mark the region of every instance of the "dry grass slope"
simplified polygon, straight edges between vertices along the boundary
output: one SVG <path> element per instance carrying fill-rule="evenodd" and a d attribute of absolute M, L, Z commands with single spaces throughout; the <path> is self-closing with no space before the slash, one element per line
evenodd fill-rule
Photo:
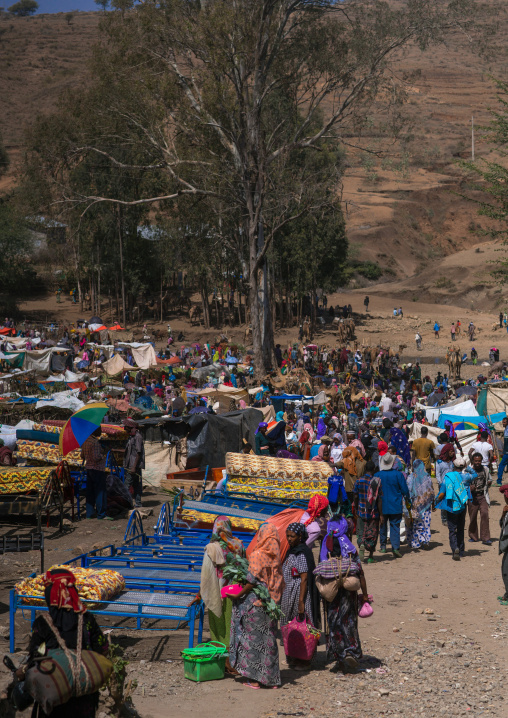
<path fill-rule="evenodd" d="M 349 151 L 350 169 L 345 177 L 343 195 L 354 259 L 372 261 L 384 268 L 386 285 L 378 285 L 377 292 L 395 293 L 407 299 L 419 297 L 428 301 L 448 301 L 467 303 L 471 291 L 493 308 L 499 299 L 489 287 L 489 261 L 496 257 L 491 250 L 475 255 L 473 265 L 463 272 L 463 251 L 468 251 L 482 241 L 474 231 L 479 222 L 475 206 L 456 195 L 469 188 L 456 160 L 470 156 L 471 115 L 479 125 L 488 118 L 487 108 L 495 104 L 491 75 L 503 77 L 508 66 L 503 53 L 495 62 L 478 57 L 463 38 L 458 38 L 448 46 L 441 46 L 423 54 L 413 48 L 401 55 L 395 66 L 395 75 L 408 77 L 406 110 L 411 122 L 406 144 L 390 144 L 374 131 L 360 139 L 364 146 L 385 152 L 380 158 L 357 151 Z M 62 13 L 31 18 L 0 18 L 0 95 L 2 102 L 0 129 L 13 159 L 13 172 L 2 184 L 12 183 L 22 146 L 24 129 L 38 113 L 52 110 L 62 90 L 86 82 L 88 61 L 98 34 L 100 13 L 74 13 L 71 22 Z M 490 9 L 496 11 L 500 29 L 498 41 L 506 37 L 507 9 L 503 0 L 491 0 Z M 477 156 L 486 156 L 490 149 L 477 139 Z M 410 282 L 400 282 L 408 276 L 414 277 Z"/>

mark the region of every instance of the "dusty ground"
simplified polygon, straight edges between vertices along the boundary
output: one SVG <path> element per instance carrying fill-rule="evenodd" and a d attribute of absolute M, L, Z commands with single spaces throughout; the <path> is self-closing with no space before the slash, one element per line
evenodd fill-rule
<path fill-rule="evenodd" d="M 252 718 L 275 716 L 396 716 L 423 715 L 435 718 L 444 715 L 505 717 L 507 712 L 504 706 L 508 652 L 506 647 L 508 608 L 500 606 L 495 598 L 503 592 L 497 541 L 489 548 L 480 544 L 466 544 L 467 557 L 458 562 L 452 562 L 446 531 L 437 512 L 433 517 L 431 551 L 410 553 L 404 546 L 402 559 L 379 555 L 376 563 L 365 567 L 369 592 L 375 596 L 373 617 L 359 621 L 365 659 L 358 675 L 341 676 L 325 665 L 325 646 L 319 646 L 312 673 L 295 673 L 282 665 L 283 688 L 279 691 L 252 691 L 232 679 L 195 685 L 185 679 L 179 651 L 187 644 L 187 631 L 138 632 L 115 627 L 109 637 L 125 647 L 130 663 L 129 676 L 139 681 L 134 696 L 134 704 L 143 718 L 166 718 L 169 709 L 182 718 L 215 715 L 220 712 Z M 125 520 L 100 525 L 96 520 L 77 522 L 60 538 L 53 527 L 47 531 L 47 565 L 68 559 L 82 547 L 121 541 L 125 527 Z M 15 581 L 38 567 L 38 553 L 1 557 L 0 610 L 0 651 L 8 651 L 8 592 Z M 497 490 L 492 488 L 491 531 L 496 536 L 501 507 Z M 18 613 L 16 641 L 18 651 L 22 650 L 28 640 L 28 625 Z M 163 496 L 151 493 L 144 502 L 157 512 Z M 148 528 L 153 524 L 150 517 L 144 522 Z"/>
<path fill-rule="evenodd" d="M 461 320 L 463 335 L 456 340 L 456 347 L 470 356 L 471 344 L 464 333 L 471 319 L 477 328 L 477 335 L 473 343 L 480 356 L 476 367 L 469 361 L 462 367 L 462 378 L 475 378 L 481 373 L 486 374 L 489 368 L 480 366 L 482 361 L 487 361 L 490 348 L 494 346 L 500 348 L 500 359 L 508 359 L 508 334 L 505 329 L 499 329 L 499 311 L 483 311 L 480 304 L 466 308 L 453 304 L 449 297 L 446 303 L 425 302 L 415 297 L 416 301 L 403 301 L 393 282 L 372 287 L 328 295 L 328 305 L 338 306 L 351 303 L 358 323 L 356 334 L 359 345 L 372 346 L 382 345 L 397 348 L 404 343 L 408 347 L 403 350 L 402 357 L 405 362 L 420 361 L 424 373 L 435 377 L 436 371 L 447 372 L 446 353 L 451 344 L 450 323 Z M 38 318 L 44 321 L 53 318 L 64 324 L 90 318 L 88 314 L 83 312 L 66 297 L 58 305 L 54 296 L 50 296 L 25 302 L 20 305 L 21 314 L 29 318 Z M 153 332 L 156 328 L 165 333 L 169 322 L 175 336 L 183 330 L 186 344 L 217 339 L 219 332 L 215 329 L 206 330 L 201 326 L 195 325 L 191 326 L 186 315 L 169 315 L 166 321 L 162 323 L 147 319 L 148 331 Z M 322 330 L 318 330 L 314 340 L 318 345 L 337 347 L 336 331 L 329 325 Z M 284 348 L 298 339 L 298 327 L 276 329 L 276 341 Z M 245 344 L 245 326 L 225 327 L 224 331 L 233 343 Z M 108 307 L 104 304 L 101 317 L 108 325 L 118 318 L 109 315 Z M 417 353 L 414 339 L 417 329 L 423 337 L 422 351 Z M 141 325 L 128 325 L 136 339 L 141 339 L 143 334 Z M 402 306 L 404 314 L 402 319 L 394 319 L 392 313 L 395 306 Z M 500 292 L 500 308 L 504 310 L 508 305 L 505 291 Z M 439 339 L 435 339 L 433 328 L 436 319 L 442 328 Z M 369 313 L 364 313 L 363 299 L 367 292 L 370 298 Z M 157 349 L 165 346 L 165 342 L 157 342 Z"/>

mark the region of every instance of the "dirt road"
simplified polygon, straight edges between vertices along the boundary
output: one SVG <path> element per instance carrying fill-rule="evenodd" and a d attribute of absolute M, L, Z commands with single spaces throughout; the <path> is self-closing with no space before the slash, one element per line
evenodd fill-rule
<path fill-rule="evenodd" d="M 207 718 L 224 712 L 249 718 L 264 716 L 331 716 L 338 718 L 367 715 L 401 717 L 423 715 L 433 718 L 444 715 L 492 716 L 498 718 L 506 716 L 504 703 L 507 666 L 508 607 L 502 607 L 495 598 L 503 592 L 496 541 L 492 547 L 466 543 L 467 557 L 458 562 L 452 561 L 446 529 L 441 525 L 439 513 L 434 513 L 432 521 L 431 551 L 410 552 L 403 546 L 403 559 L 378 555 L 376 564 L 365 566 L 369 592 L 375 596 L 374 616 L 359 621 L 365 659 L 360 673 L 344 677 L 325 666 L 325 646 L 319 646 L 312 673 L 296 673 L 281 664 L 283 687 L 280 691 L 252 690 L 231 679 L 195 685 L 184 678 L 180 650 L 187 644 L 188 630 L 138 632 L 119 627 L 110 632 L 110 638 L 124 647 L 130 661 L 129 676 L 139 681 L 134 696 L 134 702 L 142 718 L 167 718 L 168 714 L 186 718 L 201 716 Z M 63 537 L 57 536 L 54 528 L 47 531 L 47 566 L 69 558 L 83 548 L 122 541 L 126 520 L 110 522 L 105 526 L 91 519 L 70 526 Z M 37 568 L 38 554 L 8 554 L 1 558 L 0 609 L 0 649 L 8 650 L 8 592 L 15 581 Z M 496 538 L 501 507 L 499 492 L 494 487 L 491 491 L 491 532 Z M 18 613 L 16 645 L 19 651 L 27 645 L 29 626 Z M 165 496 L 153 493 L 145 498 L 156 514 Z M 154 522 L 151 516 L 144 522 L 149 528 Z"/>

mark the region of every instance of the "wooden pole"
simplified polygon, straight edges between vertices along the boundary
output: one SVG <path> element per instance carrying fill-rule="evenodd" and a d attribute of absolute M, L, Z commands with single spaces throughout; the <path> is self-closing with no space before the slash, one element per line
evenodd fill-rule
<path fill-rule="evenodd" d="M 472 132 L 472 160 L 474 163 L 475 159 L 475 147 L 474 128 L 474 116 L 472 116 L 471 124 Z"/>

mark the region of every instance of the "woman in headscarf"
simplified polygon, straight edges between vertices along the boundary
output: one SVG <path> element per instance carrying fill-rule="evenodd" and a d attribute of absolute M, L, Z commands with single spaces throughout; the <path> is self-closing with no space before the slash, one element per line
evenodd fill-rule
<path fill-rule="evenodd" d="M 362 655 L 362 651 L 358 628 L 358 592 L 339 587 L 337 594 L 331 603 L 325 602 L 329 629 L 327 641 L 327 662 L 337 662 L 339 668 L 345 672 L 349 670 L 355 670 Z M 328 533 L 323 542 L 320 555 L 320 563 L 313 573 L 328 578 L 333 578 L 336 574 L 333 568 L 327 560 L 328 556 L 336 557 L 340 560 L 342 574 L 359 578 L 364 602 L 369 599 L 366 582 L 362 566 L 357 551 L 351 540 L 354 525 L 352 519 L 347 519 L 342 515 L 335 515 L 328 525 Z"/>
<path fill-rule="evenodd" d="M 271 445 L 270 441 L 266 437 L 267 430 L 268 424 L 265 422 L 260 422 L 257 429 L 255 436 L 255 451 L 256 455 L 261 456 L 271 456 Z"/>
<path fill-rule="evenodd" d="M 342 459 L 343 451 L 346 447 L 346 445 L 343 441 L 341 433 L 334 433 L 333 438 L 333 442 L 330 449 L 330 456 L 332 463 L 336 464 Z"/>
<path fill-rule="evenodd" d="M 229 647 L 232 609 L 233 605 L 230 597 L 221 598 L 221 590 L 226 584 L 222 574 L 229 554 L 244 558 L 245 553 L 243 542 L 233 536 L 231 522 L 229 518 L 223 515 L 217 517 L 214 523 L 210 542 L 206 547 L 201 571 L 200 590 L 191 604 L 203 600 L 208 611 L 209 624 L 211 640 L 220 642 Z M 231 673 L 236 673 L 229 668 L 229 661 L 226 661 L 226 670 Z"/>
<path fill-rule="evenodd" d="M 270 618 L 264 609 L 261 601 L 252 590 L 257 585 L 262 585 L 267 588 L 271 598 L 276 603 L 280 602 L 284 585 L 280 555 L 280 542 L 278 532 L 274 525 L 265 522 L 259 529 L 257 535 L 257 543 L 249 558 L 249 570 L 246 584 L 234 600 L 231 628 L 229 655 L 230 665 L 249 680 L 244 685 L 257 689 L 261 687 L 276 687 L 280 685 L 280 675 L 277 640 L 277 621 Z"/>
<path fill-rule="evenodd" d="M 108 653 L 108 642 L 98 625 L 95 618 L 82 603 L 77 592 L 75 576 L 71 571 L 57 567 L 46 572 L 43 577 L 45 600 L 49 610 L 49 617 L 53 627 L 48 624 L 46 612 L 40 615 L 34 620 L 29 646 L 29 659 L 39 658 L 50 650 L 60 648 L 55 633 L 57 631 L 69 649 L 76 650 L 78 643 L 78 628 L 82 622 L 82 650 L 91 650 L 104 655 Z M 94 718 L 99 704 L 99 691 L 92 694 L 72 698 L 66 703 L 54 708 L 50 718 Z M 32 716 L 39 718 L 46 718 L 46 713 L 36 703 Z"/>
<path fill-rule="evenodd" d="M 356 479 L 364 473 L 366 463 L 357 448 L 349 446 L 343 451 L 342 460 L 338 462 L 337 467 L 343 469 L 344 480 L 346 492 L 348 496 L 348 500 L 352 503 L 353 499 L 353 489 Z"/>
<path fill-rule="evenodd" d="M 317 454 L 310 460 L 315 461 L 331 463 L 330 450 L 330 446 L 328 443 L 324 443 L 319 446 Z"/>
<path fill-rule="evenodd" d="M 318 420 L 316 435 L 316 437 L 319 441 L 326 434 L 327 430 L 327 424 L 323 416 L 320 416 Z"/>
<path fill-rule="evenodd" d="M 307 537 L 305 540 L 308 546 L 312 549 L 316 540 L 325 535 L 328 521 L 329 502 L 328 498 L 320 494 L 315 494 L 310 498 L 307 510 L 301 515 L 300 522 L 305 526 L 307 533 Z"/>
<path fill-rule="evenodd" d="M 395 447 L 396 453 L 403 461 L 406 466 L 409 466 L 411 461 L 411 453 L 408 440 L 403 430 L 393 426 L 390 430 L 390 440 L 391 446 Z"/>
<path fill-rule="evenodd" d="M 312 551 L 306 543 L 308 536 L 306 527 L 301 523 L 290 523 L 286 531 L 286 537 L 290 548 L 282 567 L 285 586 L 282 594 L 281 609 L 284 615 L 280 622 L 281 626 L 290 622 L 297 616 L 300 621 L 304 621 L 316 627 L 320 627 L 320 602 L 313 572 L 315 568 L 315 563 Z M 309 663 L 287 656 L 287 663 L 298 670 L 305 670 L 310 667 Z"/>
<path fill-rule="evenodd" d="M 431 537 L 431 509 L 434 499 L 434 494 L 431 476 L 426 472 L 424 462 L 418 459 L 414 461 L 412 470 L 406 478 L 407 483 L 410 495 L 411 509 L 411 520 L 408 521 L 409 516 L 407 510 L 405 510 L 406 520 L 406 532 L 408 545 L 414 549 L 428 549 Z"/>
<path fill-rule="evenodd" d="M 361 440 L 356 437 L 356 431 L 348 430 L 346 435 L 347 441 L 347 445 L 352 448 L 356 448 L 364 459 L 366 453 L 365 448 Z"/>
<path fill-rule="evenodd" d="M 302 459 L 308 460 L 310 452 L 310 449 L 314 440 L 314 432 L 310 423 L 305 423 L 303 430 L 299 438 L 299 442 L 301 447 L 302 453 Z"/>
<path fill-rule="evenodd" d="M 456 447 L 459 451 L 462 456 L 464 455 L 462 448 L 457 436 L 455 428 L 450 420 L 445 420 L 445 431 L 442 433 L 447 433 L 448 441 L 444 443 L 450 443 Z"/>

